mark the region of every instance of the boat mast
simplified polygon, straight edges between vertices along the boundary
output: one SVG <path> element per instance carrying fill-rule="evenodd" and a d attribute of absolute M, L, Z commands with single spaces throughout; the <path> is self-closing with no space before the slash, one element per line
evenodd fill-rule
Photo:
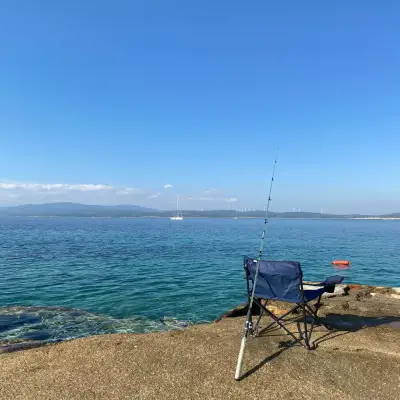
<path fill-rule="evenodd" d="M 177 211 L 177 217 L 181 217 L 182 216 L 182 212 L 180 210 L 179 202 L 179 198 L 177 195 L 177 201 L 176 205 Z"/>

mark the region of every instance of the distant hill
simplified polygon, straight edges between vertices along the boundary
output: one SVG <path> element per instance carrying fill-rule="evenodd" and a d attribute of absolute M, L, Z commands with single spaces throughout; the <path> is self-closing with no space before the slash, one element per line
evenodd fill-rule
<path fill-rule="evenodd" d="M 382 217 L 391 218 L 400 218 L 400 213 L 393 213 L 391 214 L 387 214 Z"/>
<path fill-rule="evenodd" d="M 22 205 L 13 207 L 0 207 L 0 216 L 37 216 L 104 217 L 169 217 L 175 214 L 175 210 L 164 211 L 133 205 L 114 205 L 110 206 L 100 205 L 91 205 L 67 202 L 61 202 L 57 203 L 33 204 Z M 243 212 L 238 212 L 234 210 L 210 210 L 206 211 L 190 210 L 183 210 L 184 217 L 232 218 L 265 218 L 265 212 L 260 210 Z M 337 219 L 360 218 L 365 218 L 369 217 L 368 215 L 354 214 L 345 215 L 325 214 L 309 212 L 269 212 L 269 218 L 294 219 Z M 386 218 L 400 218 L 400 213 L 398 213 L 378 216 Z"/>
<path fill-rule="evenodd" d="M 68 202 L 61 202 L 59 203 L 31 204 L 2 208 L 0 210 L 0 215 L 7 216 L 130 216 L 130 215 L 134 216 L 155 211 L 156 210 L 135 205 L 117 205 L 113 206 L 95 205 L 90 205 Z"/>

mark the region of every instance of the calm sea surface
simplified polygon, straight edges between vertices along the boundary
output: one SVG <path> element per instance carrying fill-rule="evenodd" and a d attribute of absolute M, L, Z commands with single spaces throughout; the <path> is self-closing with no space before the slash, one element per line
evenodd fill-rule
<path fill-rule="evenodd" d="M 245 282 L 243 277 L 242 260 L 243 255 L 257 256 L 263 222 L 259 219 L 186 219 L 182 221 L 171 221 L 167 219 L 31 218 L 0 218 L 0 344 L 7 345 L 23 341 L 50 341 L 101 333 L 124 332 L 142 332 L 175 328 L 192 323 L 211 320 L 245 300 Z M 350 270 L 338 272 L 346 277 L 346 281 L 376 285 L 400 286 L 400 221 L 342 220 L 271 220 L 265 243 L 265 258 L 301 261 L 306 280 L 319 280 L 337 272 L 332 268 L 331 261 L 335 259 L 348 259 L 352 262 Z"/>

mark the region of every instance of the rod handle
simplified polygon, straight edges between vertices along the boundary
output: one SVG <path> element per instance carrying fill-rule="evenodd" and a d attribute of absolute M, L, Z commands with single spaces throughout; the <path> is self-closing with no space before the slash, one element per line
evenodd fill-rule
<path fill-rule="evenodd" d="M 240 379 L 243 362 L 244 354 L 246 343 L 246 334 L 242 339 L 238 359 L 235 375 L 235 380 L 239 380 Z"/>

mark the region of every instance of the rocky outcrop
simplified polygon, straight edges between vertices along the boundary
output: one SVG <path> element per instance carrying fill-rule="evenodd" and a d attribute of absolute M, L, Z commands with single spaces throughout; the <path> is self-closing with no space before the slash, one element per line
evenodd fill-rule
<path fill-rule="evenodd" d="M 396 288 L 355 284 L 350 284 L 346 285 L 342 284 L 336 286 L 333 293 L 325 293 L 321 304 L 322 306 L 320 312 L 323 313 L 334 308 L 341 311 L 351 310 L 364 312 L 368 311 L 374 313 L 379 313 L 382 308 L 400 308 L 400 288 Z M 226 318 L 238 317 L 247 315 L 248 309 L 248 303 L 244 303 L 230 310 L 215 320 L 214 322 L 218 322 Z M 275 315 L 282 315 L 288 311 L 293 306 L 288 303 L 276 301 L 270 301 L 267 306 Z M 253 303 L 252 311 L 252 315 L 259 315 L 259 307 Z M 306 286 L 314 282 L 306 282 L 304 288 L 315 288 L 315 286 Z"/>

